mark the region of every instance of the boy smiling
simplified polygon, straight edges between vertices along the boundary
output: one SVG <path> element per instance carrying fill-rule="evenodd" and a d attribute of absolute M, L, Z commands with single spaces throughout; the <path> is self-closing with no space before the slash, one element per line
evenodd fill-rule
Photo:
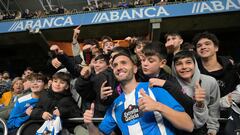
<path fill-rule="evenodd" d="M 203 130 L 204 134 L 213 135 L 214 135 L 218 132 L 219 124 L 218 120 L 216 119 L 220 117 L 220 106 L 219 102 L 220 98 L 220 92 L 219 87 L 216 80 L 213 77 L 201 74 L 198 68 L 198 65 L 196 61 L 193 53 L 189 51 L 180 51 L 174 56 L 173 60 L 174 64 L 173 73 L 176 77 L 178 81 L 181 85 L 185 93 L 196 100 L 196 103 L 194 107 L 194 111 L 198 111 L 200 115 L 199 116 L 195 115 L 194 120 L 195 127 L 199 128 L 199 127 L 203 125 L 206 118 L 206 128 L 203 127 L 201 130 Z"/>

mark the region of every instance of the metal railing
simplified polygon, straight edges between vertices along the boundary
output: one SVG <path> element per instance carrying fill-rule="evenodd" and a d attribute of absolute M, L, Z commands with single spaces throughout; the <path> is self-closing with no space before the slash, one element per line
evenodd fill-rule
<path fill-rule="evenodd" d="M 45 121 L 43 120 L 30 120 L 28 121 L 21 126 L 17 131 L 16 135 L 22 135 L 22 133 L 27 126 L 33 123 L 42 123 Z M 66 123 L 77 123 L 82 124 L 84 123 L 84 119 L 82 118 L 69 118 L 67 119 L 63 119 L 63 122 Z M 95 123 L 99 123 L 104 119 L 102 118 L 93 118 L 93 122 Z M 8 134 L 3 134 L 6 135 Z"/>
<path fill-rule="evenodd" d="M 32 120 L 28 121 L 21 126 L 17 131 L 16 135 L 23 135 L 21 134 L 25 128 L 29 125 L 33 123 L 42 123 L 45 121 L 43 120 Z M 84 120 L 83 118 L 70 118 L 62 120 L 65 122 L 63 123 L 77 123 L 82 124 L 84 123 L 83 119 Z M 3 124 L 4 128 L 4 134 L 2 135 L 6 135 L 8 134 L 7 125 L 6 127 L 6 122 L 2 119 L 0 117 L 0 122 Z M 102 118 L 93 118 L 93 122 L 95 123 L 99 123 L 104 119 Z M 236 129 L 234 132 L 237 134 L 235 135 L 240 135 L 240 129 Z M 223 118 L 218 120 L 227 121 L 227 119 L 225 118 Z"/>
<path fill-rule="evenodd" d="M 240 135 L 240 129 L 236 129 L 235 131 L 236 135 Z"/>
<path fill-rule="evenodd" d="M 3 130 L 3 135 L 8 135 L 8 131 L 7 127 L 6 122 L 4 119 L 0 118 L 0 122 L 3 127 L 2 126 Z"/>

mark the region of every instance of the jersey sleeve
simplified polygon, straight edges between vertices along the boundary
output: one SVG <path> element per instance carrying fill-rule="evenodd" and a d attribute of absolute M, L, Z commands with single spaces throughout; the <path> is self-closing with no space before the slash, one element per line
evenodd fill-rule
<path fill-rule="evenodd" d="M 100 124 L 98 128 L 99 128 L 100 132 L 101 132 L 107 135 L 111 134 L 111 132 L 115 129 L 117 125 L 116 124 L 114 113 L 114 109 L 111 105 L 110 109 L 109 107 L 105 115 L 103 120 Z"/>
<path fill-rule="evenodd" d="M 14 106 L 10 113 L 9 118 L 7 122 L 7 127 L 10 129 L 15 128 L 15 120 L 17 119 L 15 115 L 16 115 L 19 105 L 19 102 L 17 101 Z"/>
<path fill-rule="evenodd" d="M 172 97 L 165 89 L 157 87 L 153 87 L 155 88 L 152 88 L 152 91 L 156 99 L 156 101 L 160 102 L 169 107 L 175 110 L 180 112 L 184 112 L 185 111 L 184 109 L 175 98 Z"/>
<path fill-rule="evenodd" d="M 17 113 L 21 113 L 18 111 L 22 109 L 19 108 L 21 107 L 18 101 L 17 101 L 14 106 L 14 107 L 11 112 L 9 118 L 7 122 L 7 125 L 8 129 L 12 129 L 20 127 L 25 121 L 29 119 L 29 116 L 27 115 L 18 116 L 20 115 Z"/>

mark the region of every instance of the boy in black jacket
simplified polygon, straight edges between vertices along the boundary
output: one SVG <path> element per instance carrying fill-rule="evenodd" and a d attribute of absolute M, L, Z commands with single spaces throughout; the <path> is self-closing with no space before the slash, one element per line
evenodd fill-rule
<path fill-rule="evenodd" d="M 50 120 L 52 119 L 54 115 L 62 117 L 60 118 L 62 119 L 67 118 L 80 117 L 83 115 L 82 114 L 74 99 L 73 100 L 72 95 L 69 89 L 70 83 L 70 75 L 67 73 L 62 72 L 58 72 L 53 75 L 51 87 L 47 90 L 42 92 L 39 101 L 36 106 L 30 112 L 30 119 L 37 119 Z M 30 134 L 35 134 L 38 128 L 42 125 L 38 123 L 34 123 L 30 125 L 25 129 L 24 128 L 23 134 L 27 134 L 32 135 Z M 64 124 L 63 122 L 63 127 L 71 131 L 75 125 L 69 124 Z"/>
<path fill-rule="evenodd" d="M 36 106 L 32 111 L 30 115 L 32 119 L 41 119 L 48 120 L 52 119 L 53 115 L 60 116 L 61 118 L 78 117 L 81 115 L 80 110 L 72 97 L 72 95 L 69 90 L 70 82 L 70 75 L 66 73 L 62 72 L 59 72 L 53 75 L 53 76 L 51 88 L 48 90 L 43 92 Z"/>
<path fill-rule="evenodd" d="M 139 70 L 138 77 L 139 81 L 149 81 L 150 85 L 153 86 L 158 86 L 162 87 L 168 91 L 184 108 L 187 113 L 192 117 L 193 117 L 193 107 L 194 101 L 188 96 L 182 92 L 182 88 L 180 84 L 177 82 L 176 78 L 162 70 L 162 69 L 166 64 L 167 51 L 163 44 L 160 42 L 153 42 L 143 47 L 143 52 L 144 56 L 141 62 L 141 69 Z"/>
<path fill-rule="evenodd" d="M 100 89 L 100 85 L 99 87 L 97 83 L 102 82 L 102 77 L 97 76 L 100 74 L 101 74 L 107 70 L 109 70 L 109 59 L 108 55 L 102 54 L 94 58 L 93 71 L 92 71 L 90 67 L 83 67 L 83 68 L 80 74 L 82 74 L 78 78 L 74 86 L 78 93 L 81 95 L 82 99 L 82 110 L 85 111 L 85 109 L 89 106 L 91 102 L 96 101 L 96 111 L 95 116 L 98 117 L 103 117 L 105 113 L 106 107 L 107 106 L 102 105 L 97 97 L 98 97 Z"/>
<path fill-rule="evenodd" d="M 198 64 L 200 72 L 203 74 L 209 75 L 215 78 L 217 81 L 220 88 L 220 106 L 221 110 L 220 115 L 221 118 L 228 118 L 231 111 L 231 107 L 233 102 L 232 93 L 233 95 L 236 91 L 236 86 L 240 83 L 240 79 L 235 68 L 234 67 L 233 63 L 227 57 L 223 56 L 219 56 L 217 53 L 219 49 L 220 45 L 219 40 L 215 34 L 208 32 L 203 32 L 195 35 L 193 39 L 193 44 L 195 45 L 196 51 L 199 56 Z M 223 135 L 223 130 L 225 126 L 225 121 L 220 120 L 220 126 L 218 134 Z M 230 134 L 232 133 L 227 133 Z"/>

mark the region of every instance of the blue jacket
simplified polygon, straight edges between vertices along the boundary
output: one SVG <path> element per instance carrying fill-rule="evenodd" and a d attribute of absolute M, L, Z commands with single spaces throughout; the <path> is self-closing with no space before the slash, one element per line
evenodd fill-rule
<path fill-rule="evenodd" d="M 30 118 L 25 112 L 27 108 L 31 106 L 34 107 L 35 105 L 39 100 L 38 98 L 32 98 L 31 93 L 29 94 L 24 96 L 18 99 L 14 106 L 14 107 L 11 112 L 9 118 L 7 122 L 7 126 L 9 130 L 14 129 L 19 127 L 26 121 Z"/>

